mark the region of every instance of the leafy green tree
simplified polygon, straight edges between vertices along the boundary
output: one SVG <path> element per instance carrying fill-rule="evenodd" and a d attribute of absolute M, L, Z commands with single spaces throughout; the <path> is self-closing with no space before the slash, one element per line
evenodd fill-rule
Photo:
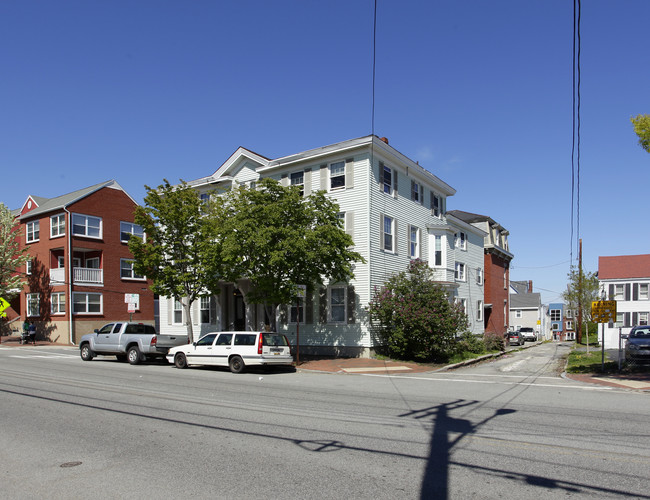
<path fill-rule="evenodd" d="M 18 294 L 24 283 L 21 274 L 17 274 L 20 268 L 29 258 L 24 249 L 20 249 L 19 240 L 21 233 L 20 228 L 11 212 L 11 210 L 2 203 L 0 203 L 0 297 L 9 300 Z"/>
<path fill-rule="evenodd" d="M 467 317 L 459 304 L 452 304 L 445 289 L 433 280 L 433 272 L 425 261 L 418 259 L 410 262 L 407 270 L 391 277 L 381 289 L 376 289 L 368 308 L 369 315 L 374 329 L 380 341 L 388 350 L 390 354 L 402 359 L 413 359 L 421 361 L 439 361 L 446 360 L 456 351 L 456 337 L 466 331 L 468 324 Z"/>
<path fill-rule="evenodd" d="M 354 277 L 354 262 L 365 262 L 362 256 L 351 249 L 353 241 L 343 228 L 338 205 L 321 190 L 304 197 L 297 186 L 285 187 L 273 179 L 265 178 L 258 182 L 255 189 L 241 185 L 216 199 L 210 217 L 222 243 L 221 254 L 227 280 L 240 283 L 246 287 L 245 299 L 248 304 L 263 304 L 273 327 L 275 327 L 275 311 L 278 305 L 291 303 L 296 300 L 298 285 L 305 285 L 311 289 L 326 282 L 348 281 Z"/>
<path fill-rule="evenodd" d="M 136 207 L 134 222 L 143 227 L 145 235 L 144 240 L 134 236 L 129 240 L 129 248 L 134 256 L 134 271 L 152 280 L 152 290 L 161 296 L 172 297 L 183 304 L 189 343 L 193 340 L 192 322 L 190 313 L 192 304 L 198 297 L 219 294 L 219 281 L 222 277 L 221 261 L 219 257 L 220 247 L 214 225 L 203 214 L 208 209 L 195 190 L 183 182 L 178 186 L 173 186 L 165 179 L 164 184 L 155 189 L 146 186 L 145 206 Z"/>
<path fill-rule="evenodd" d="M 567 290 L 563 292 L 562 297 L 568 308 L 574 311 L 578 311 L 581 306 L 582 309 L 582 316 L 581 320 L 591 322 L 591 302 L 599 300 L 599 286 L 597 273 L 581 271 L 575 266 L 571 266 L 570 270 L 567 276 L 568 281 Z M 582 321 L 579 321 L 576 330 L 576 339 L 579 344 L 582 340 Z"/>
<path fill-rule="evenodd" d="M 634 126 L 634 130 L 639 138 L 639 144 L 645 151 L 650 153 L 650 115 L 646 114 L 640 114 L 635 117 L 632 117 L 631 120 Z"/>

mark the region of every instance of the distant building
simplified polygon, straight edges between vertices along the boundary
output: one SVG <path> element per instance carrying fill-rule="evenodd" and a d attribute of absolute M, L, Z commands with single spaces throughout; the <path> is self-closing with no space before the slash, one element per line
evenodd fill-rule
<path fill-rule="evenodd" d="M 605 324 L 605 348 L 619 348 L 619 333 L 627 334 L 634 325 L 648 325 L 650 313 L 650 254 L 642 254 L 640 255 L 612 256 L 603 256 L 599 257 L 598 273 L 600 296 L 610 300 L 616 300 L 617 312 L 616 321 Z"/>
<path fill-rule="evenodd" d="M 553 340 L 562 341 L 569 340 L 575 340 L 575 319 L 573 311 L 567 307 L 564 303 L 552 303 L 548 305 L 548 314 L 549 318 L 551 335 Z"/>
<path fill-rule="evenodd" d="M 546 339 L 547 327 L 546 309 L 542 303 L 540 293 L 533 292 L 533 285 L 532 281 L 510 281 L 510 330 L 517 330 L 523 327 L 528 327 L 533 328 L 538 339 L 542 340 Z"/>

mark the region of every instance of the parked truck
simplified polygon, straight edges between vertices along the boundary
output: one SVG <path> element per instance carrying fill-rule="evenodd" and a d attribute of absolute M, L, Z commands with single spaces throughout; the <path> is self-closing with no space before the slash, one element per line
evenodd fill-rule
<path fill-rule="evenodd" d="M 156 358 L 164 359 L 169 349 L 176 346 L 187 343 L 187 335 L 169 335 L 159 336 L 152 325 L 142 323 L 124 322 L 115 322 L 106 324 L 92 333 L 82 336 L 79 345 L 81 358 L 85 361 L 90 361 L 97 355 L 115 355 L 119 361 L 127 361 L 131 364 L 137 364 L 147 359 Z"/>

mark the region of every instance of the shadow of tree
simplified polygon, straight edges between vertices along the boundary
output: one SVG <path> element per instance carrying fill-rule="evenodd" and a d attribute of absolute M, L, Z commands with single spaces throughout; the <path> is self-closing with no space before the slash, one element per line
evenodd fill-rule
<path fill-rule="evenodd" d="M 51 340 L 52 333 L 56 328 L 51 321 L 51 311 L 50 309 L 52 290 L 50 283 L 49 271 L 37 257 L 33 261 L 31 274 L 27 276 L 27 284 L 29 288 L 29 293 L 39 293 L 38 307 L 39 315 L 28 319 L 33 320 L 36 327 L 36 340 Z"/>

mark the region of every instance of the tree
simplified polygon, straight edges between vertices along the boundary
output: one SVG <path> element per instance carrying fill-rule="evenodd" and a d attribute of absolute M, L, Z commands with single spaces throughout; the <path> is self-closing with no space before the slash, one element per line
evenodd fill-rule
<path fill-rule="evenodd" d="M 152 280 L 152 290 L 161 296 L 172 297 L 182 303 L 184 311 L 189 343 L 193 340 L 192 322 L 190 313 L 192 304 L 198 297 L 219 294 L 219 282 L 222 277 L 219 255 L 220 247 L 215 231 L 215 227 L 204 215 L 206 205 L 195 191 L 184 182 L 174 188 L 165 178 L 164 184 L 155 189 L 146 186 L 145 206 L 138 206 L 135 212 L 135 223 L 143 227 L 145 235 L 144 240 L 134 235 L 129 241 L 129 248 L 134 256 L 134 271 Z"/>
<path fill-rule="evenodd" d="M 364 262 L 363 256 L 351 249 L 353 241 L 343 228 L 338 205 L 321 190 L 304 197 L 297 186 L 283 187 L 276 180 L 265 178 L 258 182 L 255 189 L 241 185 L 216 199 L 210 217 L 222 243 L 221 256 L 226 272 L 227 281 L 240 282 L 240 289 L 245 287 L 245 301 L 249 304 L 263 304 L 272 327 L 275 327 L 275 311 L 278 305 L 295 302 L 299 285 L 305 285 L 312 289 L 326 281 L 335 282 L 347 281 L 354 277 L 354 262 Z"/>
<path fill-rule="evenodd" d="M 446 360 L 455 351 L 457 335 L 466 331 L 468 326 L 467 317 L 460 304 L 452 304 L 445 289 L 433 280 L 433 272 L 425 261 L 417 259 L 410 262 L 407 270 L 391 277 L 381 289 L 375 289 L 368 310 L 372 325 L 379 339 L 391 354 L 401 359 L 414 359 L 422 361 Z"/>
<path fill-rule="evenodd" d="M 580 270 L 575 266 L 571 266 L 570 270 L 567 276 L 568 280 L 567 289 L 562 295 L 563 300 L 571 310 L 576 311 L 581 307 L 582 313 L 582 318 L 591 323 L 591 302 L 599 300 L 599 286 L 597 273 Z M 582 339 L 582 324 L 578 324 L 576 339 L 579 344 Z"/>
<path fill-rule="evenodd" d="M 19 240 L 21 233 L 20 228 L 16 223 L 10 209 L 0 202 L 0 297 L 9 300 L 18 294 L 22 288 L 24 282 L 21 274 L 16 273 L 19 269 L 29 258 L 24 249 L 20 249 Z"/>
<path fill-rule="evenodd" d="M 650 115 L 646 114 L 640 114 L 635 117 L 632 117 L 631 120 L 634 126 L 634 130 L 639 138 L 639 144 L 646 152 L 650 153 Z"/>

